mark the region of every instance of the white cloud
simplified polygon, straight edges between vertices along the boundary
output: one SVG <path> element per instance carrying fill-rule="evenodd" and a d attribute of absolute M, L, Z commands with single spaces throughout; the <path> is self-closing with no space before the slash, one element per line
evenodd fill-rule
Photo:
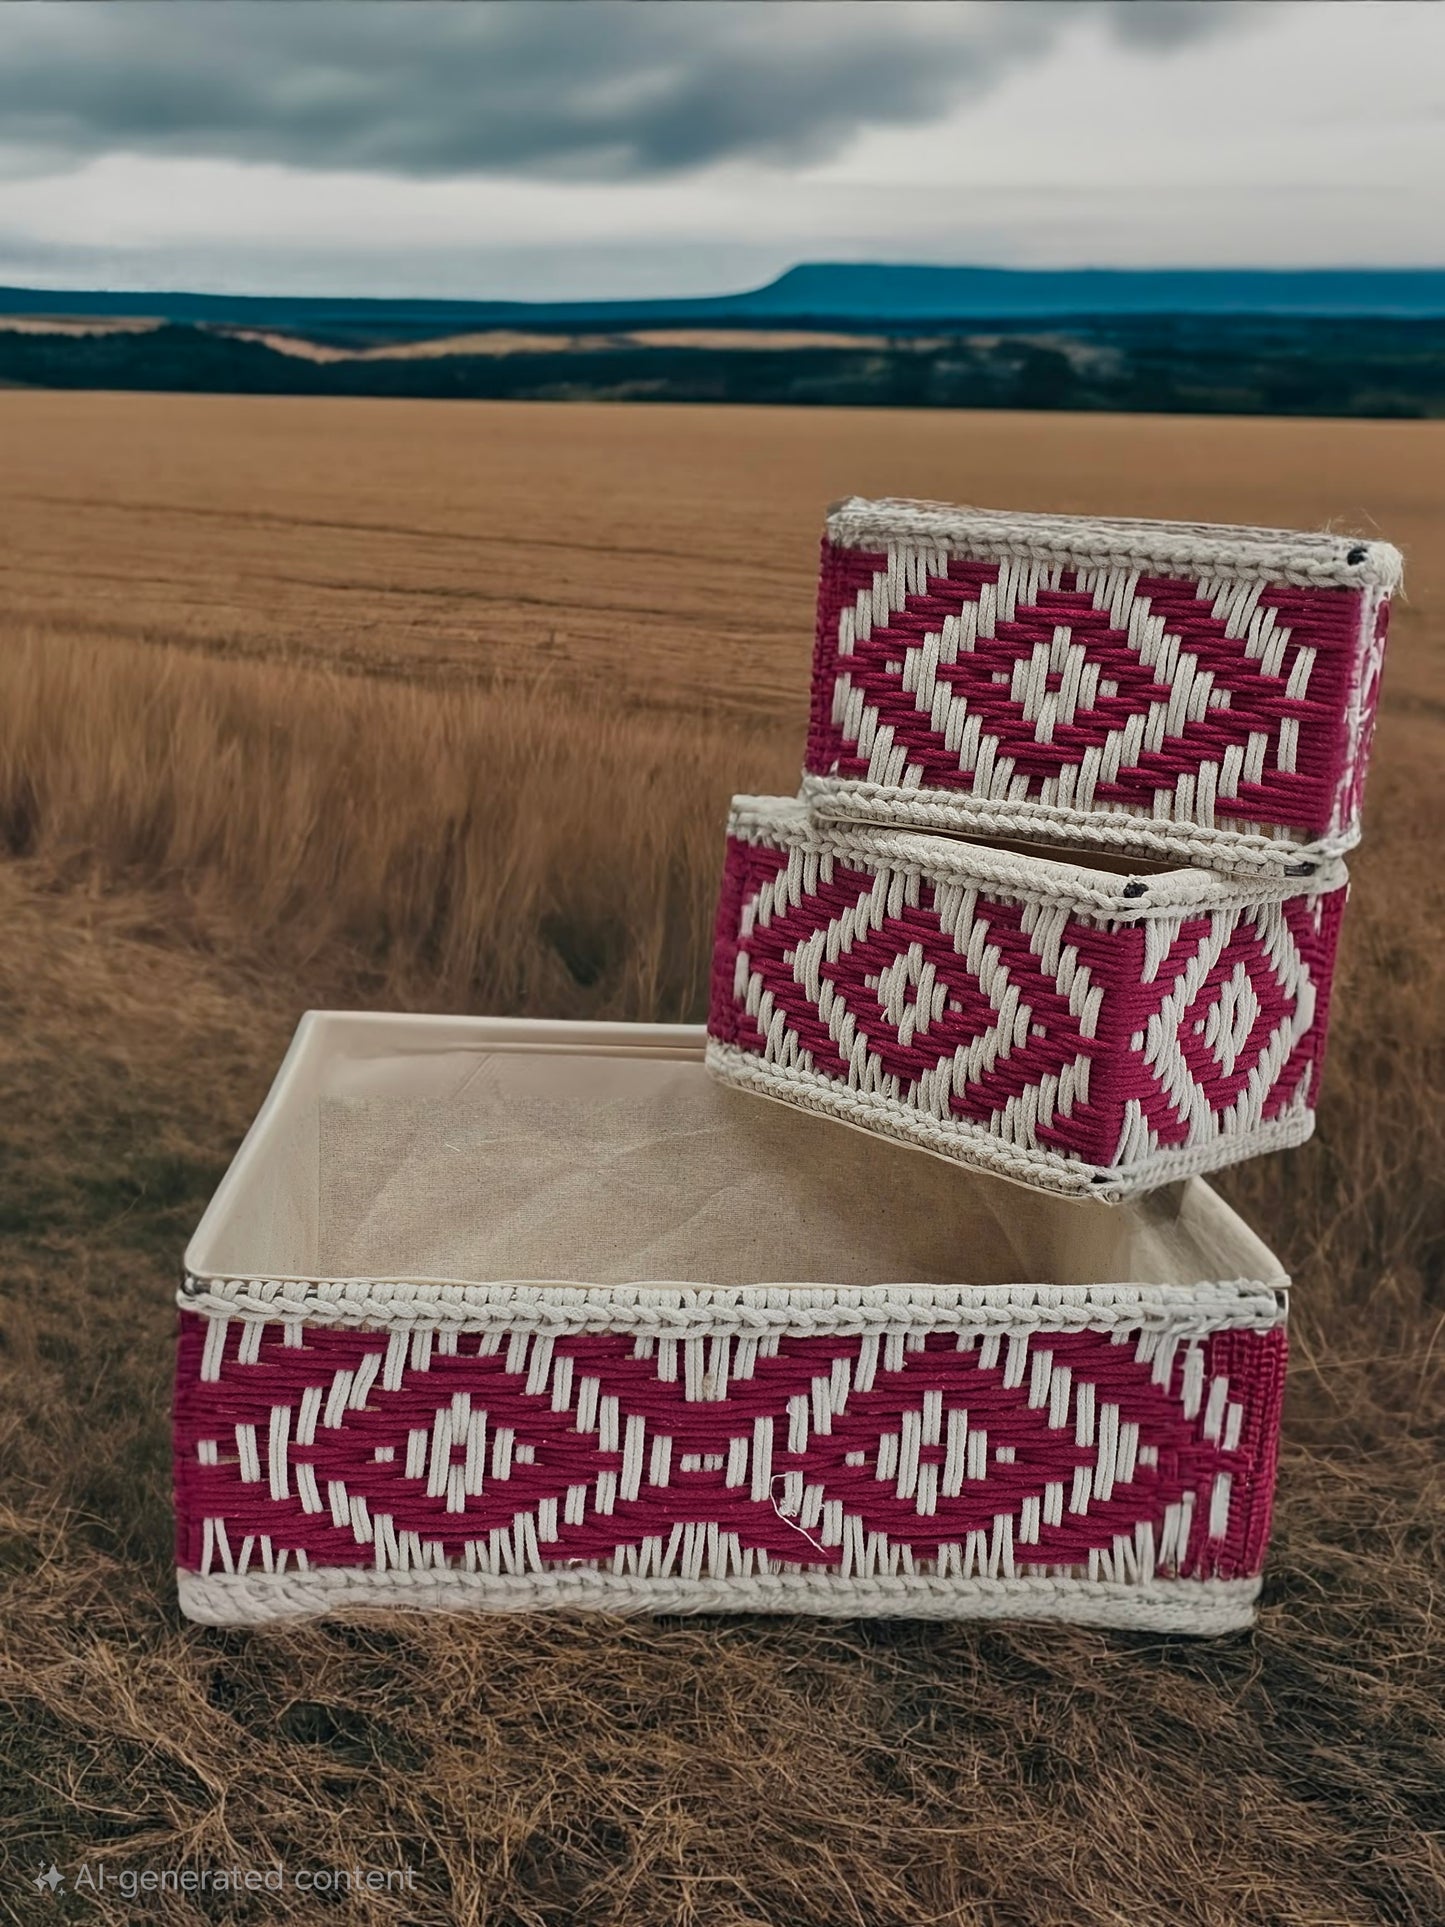
<path fill-rule="evenodd" d="M 306 113 L 309 81 L 261 61 L 255 72 L 284 80 L 282 108 L 245 120 L 246 91 L 227 97 L 239 135 L 200 144 L 165 121 L 149 143 L 113 133 L 100 113 L 84 138 L 33 111 L 30 138 L 50 140 L 51 162 L 0 178 L 0 280 L 274 291 L 527 297 L 715 292 L 765 279 L 798 259 L 861 258 L 1041 264 L 1438 264 L 1445 134 L 1435 83 L 1445 52 L 1445 9 L 1412 1 L 1337 0 L 1226 12 L 1176 0 L 1160 8 L 1044 5 L 905 9 L 924 49 L 931 18 L 967 14 L 976 46 L 945 86 L 916 90 L 903 61 L 871 109 L 865 87 L 843 115 L 826 91 L 808 140 L 769 134 L 768 118 L 815 97 L 782 84 L 743 115 L 711 117 L 712 160 L 685 164 L 636 113 L 624 67 L 601 65 L 588 81 L 584 137 L 606 123 L 638 151 L 631 169 L 586 179 L 556 177 L 576 127 L 559 111 L 550 124 L 554 147 L 476 171 L 304 165 L 279 158 Z M 686 43 L 683 22 L 670 40 L 679 99 L 714 86 L 761 46 L 757 8 L 715 4 L 683 11 L 742 23 Z M 776 61 L 805 62 L 812 36 L 845 40 L 859 56 L 901 8 L 882 5 L 790 8 Z M 77 8 L 0 9 L 0 43 L 16 13 L 77 14 Z M 590 9 L 541 4 L 525 12 L 582 20 Z M 370 7 L 367 16 L 411 16 L 411 6 Z M 686 45 L 707 55 L 695 72 L 682 56 Z M 1019 13 L 1039 17 L 1026 32 L 1007 23 Z"/>

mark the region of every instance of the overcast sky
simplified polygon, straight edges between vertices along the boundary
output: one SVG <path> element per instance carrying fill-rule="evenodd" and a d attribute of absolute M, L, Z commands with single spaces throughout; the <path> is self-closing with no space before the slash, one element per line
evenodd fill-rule
<path fill-rule="evenodd" d="M 0 6 L 0 281 L 43 285 L 515 297 L 717 292 L 759 283 L 799 260 L 867 259 L 1036 265 L 1445 265 L 1445 7 L 1432 0 L 998 0 L 464 0 L 77 0 Z"/>

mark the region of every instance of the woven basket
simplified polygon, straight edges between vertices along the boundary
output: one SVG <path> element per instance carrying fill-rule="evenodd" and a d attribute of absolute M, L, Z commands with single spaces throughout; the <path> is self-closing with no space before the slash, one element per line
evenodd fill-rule
<path fill-rule="evenodd" d="M 1285 1349 L 1283 1280 L 1275 1259 L 1199 1181 L 1115 1211 L 1041 1196 L 1023 1215 L 1009 1186 L 740 1097 L 705 1076 L 701 1031 L 311 1015 L 190 1247 L 175 1400 L 179 1597 L 191 1618 L 225 1624 L 380 1606 L 510 1609 L 580 1605 L 639 1612 L 782 1609 L 840 1615 L 1011 1616 L 1211 1633 L 1249 1623 L 1268 1531 Z"/>
<path fill-rule="evenodd" d="M 1391 592 L 1400 583 L 1401 556 L 1386 543 L 1255 529 L 1003 514 L 914 503 L 851 500 L 832 511 L 824 540 L 805 791 L 820 813 L 978 834 L 1086 841 L 1230 871 L 1300 866 L 1347 851 L 1359 840 L 1361 795 L 1376 707 Z"/>
<path fill-rule="evenodd" d="M 1042 1188 L 1116 1201 L 1154 1186 L 1305 1140 L 1313 1129 L 1337 937 L 1347 884 L 1339 859 L 1318 859 L 1308 877 L 1225 876 L 1188 868 L 1118 873 L 932 834 L 822 821 L 795 799 L 735 798 L 717 924 L 707 1064 L 724 1081 Z"/>

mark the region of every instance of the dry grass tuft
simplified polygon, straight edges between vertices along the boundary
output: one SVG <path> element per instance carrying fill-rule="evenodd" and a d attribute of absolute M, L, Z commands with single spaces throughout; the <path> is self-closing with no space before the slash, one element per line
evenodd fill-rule
<path fill-rule="evenodd" d="M 1217 1642 L 1039 1629 L 769 1621 L 420 1620 L 217 1635 L 178 1621 L 171 1568 L 167 1418 L 172 1280 L 183 1241 L 261 1095 L 300 1008 L 329 1001 L 625 1017 L 700 1015 L 722 805 L 730 788 L 792 783 L 798 696 L 758 698 L 756 723 L 647 709 L 598 708 L 556 688 L 455 687 L 206 655 L 179 605 L 165 647 L 77 617 L 0 643 L 0 1070 L 0 1703 L 4 1704 L 0 1916 L 14 1920 L 394 1922 L 410 1927 L 1126 1927 L 1431 1923 L 1444 1917 L 1441 1571 L 1445 1555 L 1440 1237 L 1445 1221 L 1441 876 L 1429 798 L 1440 761 L 1439 618 L 1426 573 L 1401 628 L 1343 958 L 1321 1127 L 1315 1142 L 1224 1181 L 1295 1271 L 1294 1356 L 1275 1545 L 1258 1631 Z M 415 1866 L 415 1893 L 333 1905 L 159 1896 L 43 1901 L 23 1884 L 49 1860 L 126 1871 L 184 1865 Z M 1251 488 L 1257 424 L 1176 429 Z M 1138 422 L 1123 439 L 1123 476 L 1162 425 Z M 1342 471 L 1385 442 L 1338 430 Z M 887 423 L 853 424 L 861 467 Z M 905 487 L 989 498 L 921 475 Z M 1034 463 L 1046 430 L 1017 428 Z M 1084 429 L 1048 428 L 1065 454 Z"/>
<path fill-rule="evenodd" d="M 581 1013 L 601 1003 L 626 1018 L 673 1017 L 699 1009 L 706 977 L 705 945 L 727 800 L 749 767 L 765 782 L 794 781 L 788 731 L 733 721 L 708 732 L 668 715 L 604 715 L 552 690 L 446 690 L 270 664 L 224 663 L 161 649 L 28 634 L 0 651 L 0 837 L 12 855 L 37 859 L 67 882 L 131 883 L 167 894 L 181 935 L 214 943 L 261 931 L 293 967 L 324 957 L 338 979 L 356 978 L 374 994 L 465 1007 Z"/>

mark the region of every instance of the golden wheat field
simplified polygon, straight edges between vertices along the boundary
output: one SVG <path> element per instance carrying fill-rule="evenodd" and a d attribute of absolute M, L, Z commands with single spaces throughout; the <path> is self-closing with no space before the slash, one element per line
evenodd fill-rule
<path fill-rule="evenodd" d="M 1 1915 L 9 1920 L 395 1922 L 418 1927 L 1237 1927 L 1347 1927 L 1445 1920 L 1441 1255 L 1445 1159 L 1439 767 L 1445 759 L 1445 425 L 75 395 L 0 392 L 0 1685 Z M 1272 1563 L 1258 1630 L 1217 1642 L 1048 1628 L 750 1620 L 422 1619 L 221 1634 L 183 1625 L 173 1603 L 167 1416 L 174 1287 L 182 1245 L 262 1095 L 298 1014 L 312 1004 L 698 1019 L 723 811 L 732 790 L 794 787 L 804 725 L 816 535 L 826 503 L 851 492 L 1378 531 L 1407 551 L 1317 1139 L 1220 1181 L 1295 1272 L 1293 1366 Z M 36 1897 L 34 1872 L 87 1859 L 109 1866 L 414 1866 L 416 1891 L 281 1914 L 272 1902 L 178 1894 Z"/>

